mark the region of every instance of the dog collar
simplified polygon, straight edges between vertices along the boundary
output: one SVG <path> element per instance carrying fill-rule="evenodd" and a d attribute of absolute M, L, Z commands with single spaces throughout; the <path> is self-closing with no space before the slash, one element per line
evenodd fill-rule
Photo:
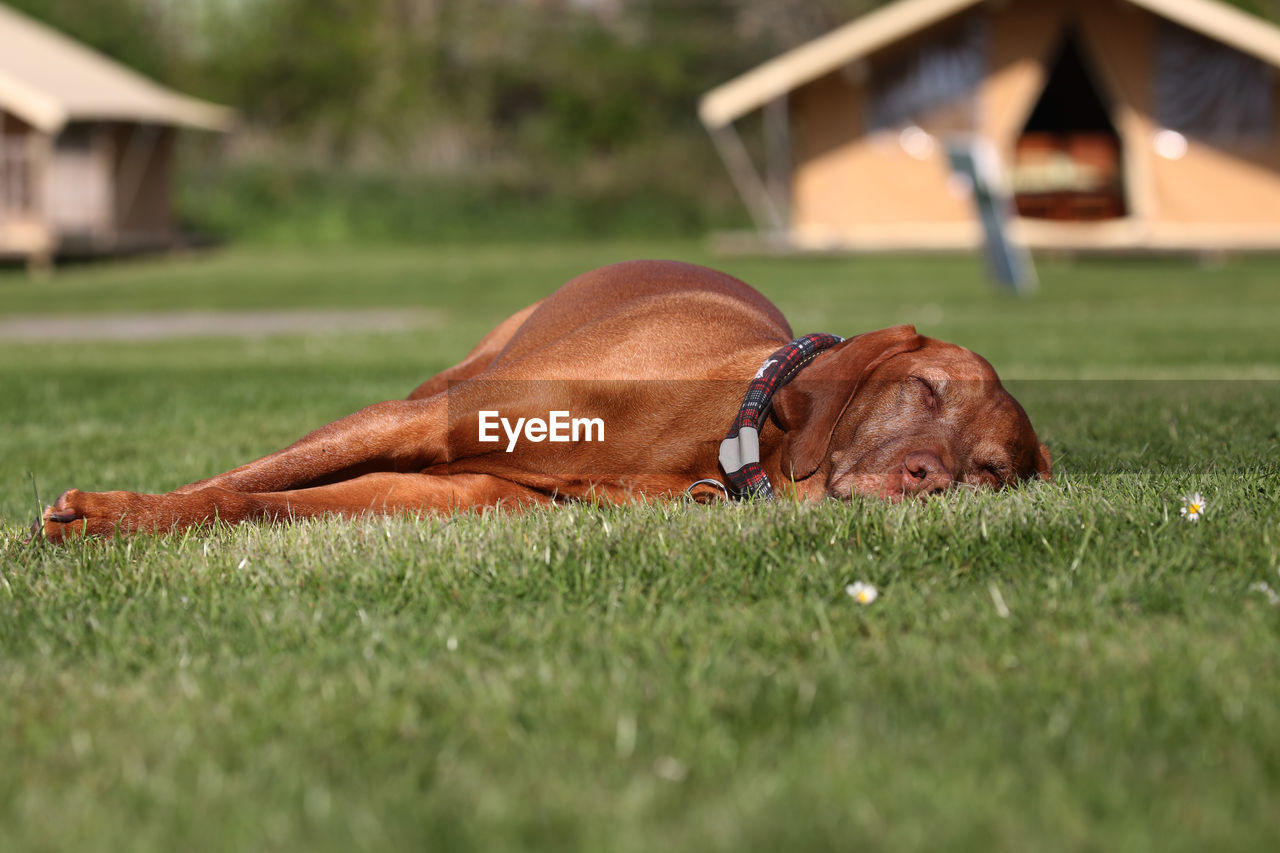
<path fill-rule="evenodd" d="M 751 381 L 737 416 L 725 440 L 720 444 L 719 461 L 729 481 L 727 491 L 732 498 L 739 500 L 752 498 L 770 500 L 774 497 L 772 486 L 760 462 L 759 429 L 771 406 L 774 393 L 792 379 L 800 369 L 821 352 L 842 342 L 843 337 L 818 333 L 804 336 L 780 348 L 767 359 Z"/>

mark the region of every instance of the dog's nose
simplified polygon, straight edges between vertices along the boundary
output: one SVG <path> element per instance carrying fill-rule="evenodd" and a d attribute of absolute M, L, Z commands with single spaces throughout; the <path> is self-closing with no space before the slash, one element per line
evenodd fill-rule
<path fill-rule="evenodd" d="M 953 477 L 939 456 L 931 451 L 913 451 L 905 457 L 902 468 L 902 480 L 903 494 L 924 496 L 941 493 L 949 488 L 953 482 Z"/>

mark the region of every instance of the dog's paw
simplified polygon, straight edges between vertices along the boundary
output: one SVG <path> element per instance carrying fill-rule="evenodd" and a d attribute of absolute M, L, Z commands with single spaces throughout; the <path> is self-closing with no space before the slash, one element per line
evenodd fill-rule
<path fill-rule="evenodd" d="M 82 536 L 96 536 L 111 535 L 118 531 L 128 532 L 133 526 L 126 529 L 122 523 L 130 509 L 130 497 L 139 497 L 126 492 L 85 493 L 73 488 L 62 494 L 55 503 L 44 510 L 39 526 L 45 540 L 56 543 Z"/>

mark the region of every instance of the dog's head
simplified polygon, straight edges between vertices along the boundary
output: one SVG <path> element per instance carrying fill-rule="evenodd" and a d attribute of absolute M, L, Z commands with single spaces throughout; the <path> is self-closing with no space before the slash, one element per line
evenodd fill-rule
<path fill-rule="evenodd" d="M 782 447 L 782 471 L 796 481 L 824 472 L 826 495 L 846 499 L 856 494 L 898 500 L 908 496 L 928 496 L 959 485 L 999 489 L 1032 477 L 1051 479 L 1051 460 L 1047 448 L 1040 443 L 1023 408 L 1002 386 L 996 372 L 986 360 L 967 349 L 919 335 L 912 326 L 900 326 L 856 336 L 818 356 L 798 377 L 775 394 L 773 413 L 786 432 Z"/>

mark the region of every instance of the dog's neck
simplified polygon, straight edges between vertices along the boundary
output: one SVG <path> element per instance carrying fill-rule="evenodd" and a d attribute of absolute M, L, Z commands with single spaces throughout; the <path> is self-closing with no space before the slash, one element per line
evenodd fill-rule
<path fill-rule="evenodd" d="M 844 341 L 840 336 L 819 333 L 804 336 L 775 351 L 763 364 L 752 379 L 731 429 L 720 447 L 719 460 L 728 480 L 728 493 L 735 499 L 773 500 L 774 490 L 770 477 L 761 461 L 760 432 L 765 424 L 774 394 L 821 352 Z"/>

